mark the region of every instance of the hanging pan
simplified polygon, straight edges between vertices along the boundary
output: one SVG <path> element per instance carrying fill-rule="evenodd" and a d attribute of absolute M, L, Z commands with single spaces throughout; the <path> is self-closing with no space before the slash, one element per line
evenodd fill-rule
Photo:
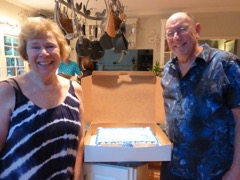
<path fill-rule="evenodd" d="M 113 48 L 112 36 L 111 38 L 105 31 L 104 33 L 101 37 L 100 40 L 100 44 L 103 48 L 108 50 L 109 49 Z"/>
<path fill-rule="evenodd" d="M 90 55 L 92 51 L 92 44 L 90 40 L 85 37 L 86 36 L 85 31 L 85 22 L 82 26 L 82 35 L 80 35 L 76 43 L 76 52 L 79 57 L 87 56 L 91 56 Z"/>
<path fill-rule="evenodd" d="M 92 46 L 91 56 L 90 54 L 90 56 L 92 60 L 98 60 L 102 58 L 104 56 L 105 52 L 104 48 L 103 48 L 98 40 L 97 36 L 98 34 L 98 27 L 96 24 L 95 28 L 95 32 L 94 30 L 95 35 L 95 39 L 91 42 Z"/>
<path fill-rule="evenodd" d="M 129 43 L 125 36 L 125 22 L 122 22 L 122 23 L 119 30 L 118 30 L 116 35 L 113 39 L 113 45 L 116 52 L 121 53 L 123 51 L 129 50 L 128 49 L 128 47 Z"/>

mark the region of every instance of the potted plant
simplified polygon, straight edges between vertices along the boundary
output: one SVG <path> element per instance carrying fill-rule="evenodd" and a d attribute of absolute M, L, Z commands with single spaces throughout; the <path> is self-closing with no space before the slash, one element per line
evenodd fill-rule
<path fill-rule="evenodd" d="M 157 76 L 161 77 L 162 75 L 162 68 L 160 66 L 160 62 L 156 61 L 155 62 L 151 69 L 149 70 L 155 72 L 156 76 Z"/>

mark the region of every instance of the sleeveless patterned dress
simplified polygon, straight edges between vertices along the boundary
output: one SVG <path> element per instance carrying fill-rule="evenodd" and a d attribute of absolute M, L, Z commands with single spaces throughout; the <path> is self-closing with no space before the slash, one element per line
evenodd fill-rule
<path fill-rule="evenodd" d="M 78 146 L 79 139 L 78 135 L 80 130 L 79 107 L 79 101 L 74 92 L 72 82 L 70 82 L 70 87 L 64 102 L 59 106 L 49 109 L 41 108 L 34 104 L 22 93 L 20 87 L 14 79 L 16 86 L 12 86 L 15 90 L 16 102 L 14 110 L 11 115 L 11 120 L 5 145 L 0 155 L 0 180 L 26 180 L 30 179 L 39 180 L 45 180 L 50 179 L 63 180 L 72 179 Z"/>

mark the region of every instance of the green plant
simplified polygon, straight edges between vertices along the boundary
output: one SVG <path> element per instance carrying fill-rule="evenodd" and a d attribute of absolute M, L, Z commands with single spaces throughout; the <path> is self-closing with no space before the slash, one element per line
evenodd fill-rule
<path fill-rule="evenodd" d="M 162 69 L 160 65 L 160 62 L 156 61 L 150 70 L 151 71 L 155 72 L 156 76 L 157 76 L 161 77 L 162 75 Z"/>

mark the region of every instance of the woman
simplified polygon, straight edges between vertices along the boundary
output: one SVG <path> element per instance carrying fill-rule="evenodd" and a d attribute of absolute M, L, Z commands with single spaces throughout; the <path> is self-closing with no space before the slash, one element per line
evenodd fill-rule
<path fill-rule="evenodd" d="M 83 125 L 82 121 L 83 117 L 82 92 L 82 88 L 77 82 L 73 82 L 60 76 L 56 75 L 56 71 L 60 64 L 62 59 L 64 59 L 68 56 L 70 49 L 66 42 L 63 34 L 56 24 L 50 20 L 41 18 L 29 18 L 22 26 L 19 36 L 19 54 L 30 64 L 30 71 L 20 76 L 4 81 L 0 83 L 0 125 L 0 179 L 80 179 L 80 174 L 83 152 Z"/>
<path fill-rule="evenodd" d="M 77 79 L 78 78 L 82 75 L 82 73 L 77 63 L 71 60 L 69 56 L 61 62 L 59 67 L 58 70 L 58 74 L 66 78 L 70 79 L 76 75 L 77 75 Z"/>

